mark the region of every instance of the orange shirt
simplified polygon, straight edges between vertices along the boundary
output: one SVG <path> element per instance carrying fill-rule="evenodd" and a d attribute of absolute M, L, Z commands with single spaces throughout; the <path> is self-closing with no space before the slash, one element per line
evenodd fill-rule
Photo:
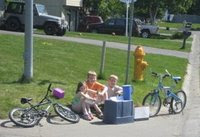
<path fill-rule="evenodd" d="M 87 82 L 86 81 L 86 86 L 90 89 L 101 92 L 102 90 L 103 92 L 104 86 L 104 85 L 98 82 L 91 83 Z"/>

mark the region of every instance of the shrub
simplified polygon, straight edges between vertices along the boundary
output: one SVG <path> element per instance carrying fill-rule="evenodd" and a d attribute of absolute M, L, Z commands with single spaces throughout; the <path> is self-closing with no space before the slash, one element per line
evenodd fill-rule
<path fill-rule="evenodd" d="M 183 39 L 184 36 L 182 32 L 177 32 L 171 36 L 171 39 Z"/>

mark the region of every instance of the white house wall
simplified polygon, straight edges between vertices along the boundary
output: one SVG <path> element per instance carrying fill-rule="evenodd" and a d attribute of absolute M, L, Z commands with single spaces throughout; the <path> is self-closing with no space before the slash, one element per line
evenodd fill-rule
<path fill-rule="evenodd" d="M 63 7 L 64 3 L 65 5 L 65 0 L 34 0 L 35 4 L 36 3 L 44 4 L 46 7 L 48 14 L 57 16 L 62 17 Z"/>
<path fill-rule="evenodd" d="M 66 0 L 66 5 L 69 6 L 78 7 L 82 7 L 82 1 L 84 0 Z"/>

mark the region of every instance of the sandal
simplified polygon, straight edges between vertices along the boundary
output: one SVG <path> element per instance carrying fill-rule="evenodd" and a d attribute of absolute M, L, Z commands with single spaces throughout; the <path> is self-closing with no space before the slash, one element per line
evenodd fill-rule
<path fill-rule="evenodd" d="M 93 119 L 94 119 L 94 117 L 92 113 L 89 113 L 90 118 Z"/>
<path fill-rule="evenodd" d="M 103 113 L 97 113 L 97 117 L 100 119 L 103 119 Z"/>
<path fill-rule="evenodd" d="M 83 118 L 86 120 L 91 121 L 92 119 L 89 115 L 85 114 L 87 115 L 83 115 Z"/>

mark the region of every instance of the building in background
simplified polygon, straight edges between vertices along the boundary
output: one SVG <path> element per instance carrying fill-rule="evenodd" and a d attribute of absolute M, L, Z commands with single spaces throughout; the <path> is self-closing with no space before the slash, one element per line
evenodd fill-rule
<path fill-rule="evenodd" d="M 0 18 L 3 16 L 3 12 L 5 7 L 5 3 L 4 0 L 0 0 Z"/>
<path fill-rule="evenodd" d="M 72 31 L 76 31 L 78 29 L 79 15 L 79 10 L 82 6 L 83 4 L 83 0 L 56 0 L 58 1 L 52 0 L 34 0 L 35 3 L 40 3 L 45 5 L 47 9 L 47 12 L 51 15 L 59 16 L 66 19 L 68 21 L 69 25 L 69 30 Z"/>

